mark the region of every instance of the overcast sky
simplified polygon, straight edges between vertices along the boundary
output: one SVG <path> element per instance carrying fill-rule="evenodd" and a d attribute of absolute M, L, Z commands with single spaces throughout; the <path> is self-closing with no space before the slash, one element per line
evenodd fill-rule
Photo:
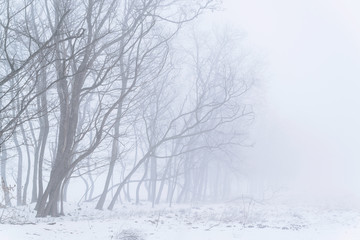
<path fill-rule="evenodd" d="M 254 149 L 256 158 L 272 162 L 292 163 L 288 165 L 301 169 L 302 180 L 308 176 L 317 176 L 319 184 L 343 181 L 342 188 L 347 186 L 360 191 L 359 183 L 354 182 L 360 174 L 360 35 L 360 1 L 354 0 L 224 0 L 224 11 L 216 16 L 217 20 L 225 22 L 246 32 L 248 42 L 265 63 L 265 73 L 261 85 L 264 90 L 262 111 L 258 113 L 258 119 L 254 136 L 257 145 Z"/>

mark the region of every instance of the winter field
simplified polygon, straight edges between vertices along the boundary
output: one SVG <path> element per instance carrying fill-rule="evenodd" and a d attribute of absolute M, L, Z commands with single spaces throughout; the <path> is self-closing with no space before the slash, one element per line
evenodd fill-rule
<path fill-rule="evenodd" d="M 97 240 L 323 240 L 360 240 L 360 96 L 360 16 L 360 0 L 308 0 L 298 1 L 276 0 L 84 0 L 0 0 L 0 240 Z"/>
<path fill-rule="evenodd" d="M 69 213 L 65 216 L 57 218 L 35 218 L 35 213 L 32 205 L 21 208 L 8 208 L 2 212 L 3 224 L 0 225 L 0 240 L 35 239 L 102 239 L 145 240 L 178 240 L 186 239 L 202 240 L 233 239 L 260 240 L 265 239 L 288 240 L 356 240 L 360 238 L 360 210 L 353 207 L 349 208 L 324 205 L 320 206 L 302 205 L 290 203 L 276 203 L 269 201 L 262 203 L 246 199 L 240 199 L 226 204 L 210 204 L 201 206 L 193 205 L 178 205 L 174 207 L 160 206 L 153 208 L 146 205 L 135 206 L 131 204 L 120 206 L 113 211 L 103 210 L 105 211 L 94 210 L 93 204 L 84 204 L 80 207 L 75 204 L 66 204 Z"/>

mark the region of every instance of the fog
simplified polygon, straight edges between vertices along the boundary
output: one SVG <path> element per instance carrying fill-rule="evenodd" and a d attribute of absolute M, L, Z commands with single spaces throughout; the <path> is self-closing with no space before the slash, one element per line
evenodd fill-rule
<path fill-rule="evenodd" d="M 355 0 L 307 0 L 299 1 L 277 0 L 154 0 L 20 1 L 0 1 L 0 239 L 76 239 L 80 237 L 86 239 L 158 240 L 169 239 L 280 239 L 355 240 L 360 236 L 360 80 L 360 2 Z"/>
<path fill-rule="evenodd" d="M 244 31 L 249 44 L 264 61 L 264 78 L 260 84 L 264 94 L 257 101 L 257 116 L 252 138 L 256 143 L 250 151 L 249 161 L 265 163 L 265 166 L 273 166 L 274 175 L 284 174 L 287 181 L 292 180 L 306 185 L 302 188 L 311 187 L 320 191 L 346 191 L 358 196 L 360 191 L 358 170 L 360 166 L 359 157 L 360 116 L 357 110 L 360 105 L 358 94 L 360 89 L 359 77 L 360 51 L 360 18 L 357 11 L 360 6 L 359 1 L 287 1 L 283 0 L 267 1 L 231 1 L 224 1 L 224 12 L 216 18 Z"/>

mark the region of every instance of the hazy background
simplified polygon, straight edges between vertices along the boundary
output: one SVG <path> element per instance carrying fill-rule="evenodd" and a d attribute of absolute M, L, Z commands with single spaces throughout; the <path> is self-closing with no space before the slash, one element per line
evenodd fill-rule
<path fill-rule="evenodd" d="M 305 0 L 299 1 L 277 0 L 224 0 L 224 11 L 213 16 L 214 22 L 223 22 L 246 33 L 246 43 L 263 62 L 263 76 L 260 86 L 262 93 L 256 104 L 257 118 L 252 136 L 257 145 L 248 152 L 248 160 L 256 166 L 266 166 L 261 169 L 263 176 L 268 175 L 264 182 L 277 182 L 280 178 L 283 183 L 293 186 L 299 186 L 298 190 L 313 193 L 320 192 L 357 195 L 360 193 L 360 116 L 359 112 L 360 102 L 360 14 L 360 2 L 356 0 Z"/>

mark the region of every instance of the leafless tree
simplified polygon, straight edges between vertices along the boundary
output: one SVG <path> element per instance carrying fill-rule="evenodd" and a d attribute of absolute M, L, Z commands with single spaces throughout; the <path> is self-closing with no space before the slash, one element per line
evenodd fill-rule
<path fill-rule="evenodd" d="M 166 96 L 175 90 L 177 85 L 165 85 L 157 84 L 152 99 L 148 100 L 148 105 L 143 116 L 145 131 L 143 135 L 147 136 L 147 149 L 142 157 L 119 186 L 108 208 L 113 208 L 121 189 L 142 164 L 146 164 L 145 172 L 151 173 L 148 185 L 150 193 L 150 199 L 154 205 L 161 194 L 161 185 L 157 196 L 158 166 L 156 159 L 165 159 L 169 161 L 178 156 L 184 155 L 179 165 L 183 167 L 184 184 L 178 197 L 180 201 L 184 201 L 184 195 L 190 191 L 190 182 L 195 183 L 198 192 L 204 192 L 205 177 L 190 180 L 190 176 L 196 174 L 193 169 L 206 169 L 207 164 L 206 160 L 202 160 L 197 163 L 195 159 L 190 159 L 191 153 L 204 149 L 219 148 L 225 145 L 238 144 L 234 139 L 234 133 L 225 138 L 212 141 L 207 139 L 216 131 L 225 130 L 228 125 L 240 120 L 251 121 L 253 114 L 252 109 L 242 100 L 250 88 L 253 80 L 253 72 L 245 65 L 243 57 L 232 53 L 234 49 L 234 42 L 227 35 L 213 41 L 215 45 L 200 44 L 196 41 L 194 50 L 188 52 L 191 60 L 189 75 L 194 81 L 189 86 L 189 92 L 185 93 L 182 102 L 177 99 L 166 100 Z M 165 169 L 162 179 L 166 177 L 166 172 L 170 165 L 165 163 Z M 178 147 L 170 148 L 173 141 L 177 141 Z M 172 77 L 166 76 L 163 82 L 168 81 Z M 177 176 L 180 172 L 179 169 L 175 171 Z M 168 149 L 174 149 L 170 153 Z M 174 186 L 179 185 L 175 181 Z"/>
<path fill-rule="evenodd" d="M 37 217 L 58 216 L 65 213 L 63 202 L 74 178 L 81 178 L 85 187 L 84 201 L 98 199 L 96 209 L 103 209 L 109 192 L 113 192 L 108 209 L 112 209 L 119 197 L 128 201 L 132 199 L 132 187 L 136 183 L 135 198 L 139 204 L 141 190 L 146 188 L 149 201 L 154 205 L 166 199 L 170 205 L 174 202 L 202 201 L 207 197 L 226 196 L 229 191 L 229 172 L 233 165 L 231 160 L 215 157 L 228 152 L 233 146 L 242 144 L 244 124 L 253 118 L 253 112 L 244 99 L 254 79 L 253 69 L 246 63 L 246 57 L 236 50 L 237 40 L 235 36 L 206 33 L 206 39 L 196 36 L 188 40 L 183 30 L 205 10 L 214 8 L 216 0 L 123 0 L 88 0 L 84 1 L 50 0 L 28 1 L 15 3 L 5 0 L 0 6 L 0 142 L 2 183 L 7 186 L 7 162 L 12 159 L 17 168 L 17 201 L 18 205 L 26 203 L 28 187 L 32 185 L 32 202 L 36 202 Z M 99 196 L 93 197 L 96 179 L 99 174 L 106 177 Z M 175 41 L 180 35 L 183 46 Z M 221 169 L 214 174 L 214 167 Z M 11 203 L 8 195 L 5 203 Z M 30 184 L 31 168 L 33 180 Z"/>
<path fill-rule="evenodd" d="M 56 84 L 60 106 L 59 134 L 57 144 L 57 150 L 48 184 L 42 196 L 37 203 L 38 217 L 49 215 L 55 216 L 59 214 L 57 203 L 61 195 L 62 186 L 77 165 L 94 151 L 108 135 L 117 118 L 113 114 L 123 101 L 139 86 L 138 77 L 143 71 L 140 67 L 158 47 L 166 42 L 160 34 L 157 41 L 147 39 L 148 35 L 155 30 L 159 22 L 163 22 L 175 24 L 177 29 L 182 23 L 195 17 L 199 12 L 195 12 L 191 17 L 182 13 L 177 20 L 161 16 L 159 11 L 178 1 L 126 1 L 122 2 L 105 0 L 99 1 L 90 0 L 85 3 L 72 3 L 65 1 L 54 2 L 46 11 L 54 11 L 54 19 L 48 14 L 49 26 L 57 26 L 64 15 L 68 13 L 64 20 L 64 26 L 54 38 L 56 60 L 54 66 L 57 78 Z M 87 95 L 97 92 L 97 99 L 90 103 L 99 105 L 93 110 L 93 117 L 81 126 L 81 132 L 77 131 L 79 124 L 80 107 Z M 130 66 L 132 75 L 130 75 L 131 82 L 125 85 L 118 85 L 119 81 L 125 81 L 117 71 L 125 54 L 135 56 Z M 75 33 L 79 38 L 60 43 L 59 39 Z M 83 139 L 89 134 L 90 130 L 95 132 L 94 138 L 85 145 Z M 171 34 L 166 34 L 164 38 L 168 38 L 175 34 L 173 29 Z M 122 16 L 117 16 L 119 12 L 123 12 Z M 122 87 L 126 89 L 121 94 Z M 198 8 L 203 9 L 202 5 Z"/>

